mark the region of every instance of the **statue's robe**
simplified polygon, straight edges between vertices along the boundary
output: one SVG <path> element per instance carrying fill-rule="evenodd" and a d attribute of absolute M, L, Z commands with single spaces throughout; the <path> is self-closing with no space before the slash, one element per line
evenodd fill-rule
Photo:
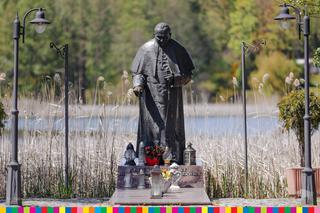
<path fill-rule="evenodd" d="M 139 150 L 139 144 L 142 140 L 145 146 L 161 145 L 170 147 L 174 158 L 179 164 L 183 164 L 183 152 L 185 148 L 185 138 L 184 121 L 182 91 L 182 86 L 190 81 L 194 65 L 190 56 L 184 47 L 175 40 L 171 39 L 165 48 L 159 46 L 154 38 L 140 47 L 133 61 L 131 69 L 133 77 L 133 87 L 140 86 L 144 88 L 140 98 L 139 124 L 136 150 Z M 172 80 L 165 80 L 169 77 Z"/>

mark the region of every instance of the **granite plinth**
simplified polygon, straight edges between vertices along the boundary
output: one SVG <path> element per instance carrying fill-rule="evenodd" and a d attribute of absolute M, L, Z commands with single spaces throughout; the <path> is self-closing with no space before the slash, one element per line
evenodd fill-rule
<path fill-rule="evenodd" d="M 179 180 L 178 185 L 182 188 L 203 188 L 204 186 L 204 181 L 203 168 L 202 166 L 192 165 L 187 166 L 181 165 L 179 169 L 182 173 L 182 178 Z M 138 184 L 139 173 L 141 169 L 144 171 L 145 177 L 146 188 L 150 188 L 150 185 L 148 177 L 150 177 L 150 171 L 151 171 L 153 167 L 151 166 L 118 166 L 118 170 L 117 187 L 119 189 L 123 189 L 124 187 L 124 177 L 126 172 L 130 172 L 132 175 L 131 179 L 132 177 L 131 185 L 132 183 L 132 188 L 137 188 Z M 163 166 L 160 167 L 163 168 L 167 168 L 169 167 Z"/>
<path fill-rule="evenodd" d="M 151 194 L 150 189 L 116 189 L 116 190 L 110 200 L 111 205 L 210 205 L 212 204 L 209 199 L 204 189 L 205 188 L 180 188 L 180 192 L 170 193 L 165 193 L 162 198 L 156 199 L 150 199 Z"/>

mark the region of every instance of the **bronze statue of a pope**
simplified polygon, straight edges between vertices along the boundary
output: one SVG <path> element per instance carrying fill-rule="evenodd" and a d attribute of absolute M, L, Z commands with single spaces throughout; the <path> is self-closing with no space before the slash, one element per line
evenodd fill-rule
<path fill-rule="evenodd" d="M 185 48 L 171 37 L 171 30 L 168 24 L 164 23 L 160 23 L 155 26 L 154 33 L 154 38 L 142 45 L 139 49 L 133 61 L 131 69 L 133 78 L 133 91 L 139 98 L 139 122 L 137 142 L 137 149 L 142 140 L 145 146 L 152 146 L 156 145 L 170 148 L 172 152 L 173 158 L 178 164 L 183 164 L 183 152 L 185 148 L 185 139 L 184 120 L 183 107 L 182 86 L 186 84 L 191 80 L 192 72 L 195 68 L 191 58 Z"/>

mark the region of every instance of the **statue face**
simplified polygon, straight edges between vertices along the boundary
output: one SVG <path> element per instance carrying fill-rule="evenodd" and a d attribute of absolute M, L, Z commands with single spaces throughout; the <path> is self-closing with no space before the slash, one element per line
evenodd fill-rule
<path fill-rule="evenodd" d="M 171 38 L 171 33 L 169 32 L 159 32 L 155 33 L 155 38 L 157 42 L 161 47 L 165 47 L 168 43 Z"/>

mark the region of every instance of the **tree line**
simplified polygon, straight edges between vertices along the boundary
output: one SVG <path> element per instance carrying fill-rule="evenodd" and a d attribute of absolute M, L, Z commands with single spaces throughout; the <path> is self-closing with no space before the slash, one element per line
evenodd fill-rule
<path fill-rule="evenodd" d="M 12 23 L 17 11 L 21 19 L 27 9 L 40 6 L 46 8 L 46 17 L 52 23 L 43 34 L 37 35 L 31 25 L 27 25 L 25 43 L 20 46 L 20 68 L 19 87 L 26 95 L 29 91 L 37 95 L 42 89 L 44 84 L 54 80 L 55 75 L 63 76 L 63 63 L 48 45 L 52 41 L 59 45 L 69 44 L 71 83 L 76 92 L 77 100 L 85 102 L 97 85 L 97 79 L 102 76 L 105 82 L 113 88 L 118 88 L 121 83 L 121 75 L 125 69 L 129 71 L 132 60 L 139 46 L 153 37 L 153 28 L 160 21 L 168 22 L 172 29 L 172 37 L 184 45 L 189 51 L 196 65 L 193 88 L 205 95 L 205 99 L 210 100 L 217 96 L 228 96 L 228 90 L 233 90 L 233 77 L 239 81 L 240 73 L 240 45 L 243 40 L 254 47 L 249 54 L 248 67 L 250 74 L 248 84 L 251 88 L 255 88 L 256 80 L 262 83 L 262 78 L 266 73 L 271 78 L 274 85 L 266 87 L 269 93 L 281 93 L 285 91 L 282 80 L 289 72 L 302 73 L 302 68 L 297 66 L 293 60 L 303 56 L 303 48 L 302 43 L 295 32 L 293 22 L 290 30 L 283 31 L 273 19 L 279 12 L 279 5 L 283 1 L 247 0 L 57 0 L 53 1 L 41 0 L 0 0 L 0 73 L 6 73 L 5 81 L 0 82 L 0 87 L 11 88 L 13 56 L 12 33 Z M 311 52 L 315 50 L 320 44 L 319 33 L 320 29 L 316 27 L 319 23 L 318 18 L 312 18 Z M 286 2 L 301 6 L 308 2 L 312 14 L 319 14 L 320 6 L 320 0 L 298 1 L 290 0 Z M 267 44 L 263 46 L 257 45 L 259 40 L 265 40 Z M 289 66 L 280 66 L 285 63 Z M 267 64 L 262 61 L 268 60 Z"/>

